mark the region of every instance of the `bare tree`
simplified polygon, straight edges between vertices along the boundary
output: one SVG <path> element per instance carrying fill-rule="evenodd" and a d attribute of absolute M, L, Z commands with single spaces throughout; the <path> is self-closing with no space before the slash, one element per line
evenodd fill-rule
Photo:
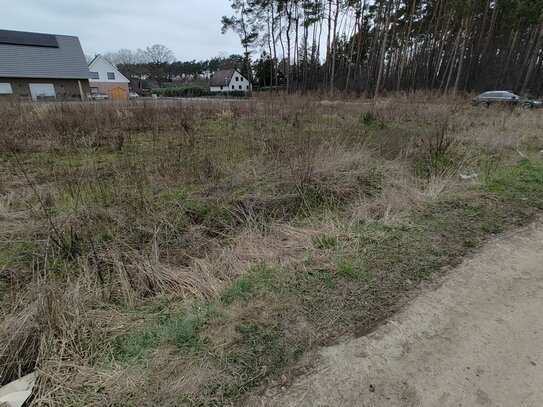
<path fill-rule="evenodd" d="M 121 65 L 128 65 L 141 63 L 142 59 L 141 54 L 137 52 L 126 48 L 122 48 L 117 51 L 109 51 L 103 54 L 106 59 L 113 64 L 118 67 Z"/>
<path fill-rule="evenodd" d="M 149 76 L 157 81 L 160 85 L 163 79 L 167 76 L 167 72 L 169 65 L 175 61 L 175 58 L 173 52 L 165 46 L 161 44 L 154 44 L 156 45 L 149 46 L 144 49 L 138 49 L 138 55 L 146 66 Z"/>

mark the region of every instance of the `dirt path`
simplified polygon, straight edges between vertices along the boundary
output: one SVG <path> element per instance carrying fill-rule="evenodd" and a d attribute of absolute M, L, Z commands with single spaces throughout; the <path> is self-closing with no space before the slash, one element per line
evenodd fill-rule
<path fill-rule="evenodd" d="M 256 406 L 300 406 L 315 407 L 357 406 L 543 406 L 543 218 L 529 227 L 507 234 L 489 243 L 476 255 L 443 277 L 443 284 L 437 289 L 423 291 L 401 312 L 368 336 L 317 351 L 315 366 L 311 373 L 297 378 L 287 388 L 267 390 L 265 395 L 252 398 L 247 405 Z"/>

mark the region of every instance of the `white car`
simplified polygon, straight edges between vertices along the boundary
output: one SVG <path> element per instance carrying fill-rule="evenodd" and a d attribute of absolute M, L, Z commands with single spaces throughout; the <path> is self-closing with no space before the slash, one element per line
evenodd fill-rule
<path fill-rule="evenodd" d="M 132 99 L 138 98 L 141 96 L 138 93 L 134 92 L 130 92 L 129 94 L 129 98 Z"/>
<path fill-rule="evenodd" d="M 106 94 L 94 93 L 96 94 L 91 94 L 92 101 L 93 100 L 108 100 L 109 98 L 107 94 Z"/>

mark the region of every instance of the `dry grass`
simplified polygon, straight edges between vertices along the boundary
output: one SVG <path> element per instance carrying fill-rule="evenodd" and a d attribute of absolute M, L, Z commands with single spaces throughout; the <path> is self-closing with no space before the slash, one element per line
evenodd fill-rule
<path fill-rule="evenodd" d="M 410 99 L 400 96 L 370 102 L 353 98 L 328 100 L 305 96 L 267 98 L 252 101 L 211 103 L 183 102 L 109 104 L 0 105 L 0 178 L 0 384 L 38 368 L 41 383 L 34 401 L 36 405 L 106 405 L 139 403 L 217 405 L 233 399 L 295 361 L 300 352 L 344 332 L 354 315 L 373 315 L 393 303 L 402 277 L 386 274 L 395 258 L 385 259 L 377 252 L 395 243 L 410 227 L 440 218 L 432 209 L 462 201 L 465 207 L 492 204 L 481 191 L 486 178 L 523 155 L 534 158 L 543 147 L 541 112 L 471 109 L 460 99 L 450 101 L 423 94 Z M 481 173 L 477 183 L 460 182 L 458 173 Z M 420 250 L 414 239 L 393 250 Z M 420 258 L 424 270 L 443 264 Z M 477 240 L 476 232 L 468 230 L 464 240 Z M 454 246 L 451 259 L 463 250 Z"/>

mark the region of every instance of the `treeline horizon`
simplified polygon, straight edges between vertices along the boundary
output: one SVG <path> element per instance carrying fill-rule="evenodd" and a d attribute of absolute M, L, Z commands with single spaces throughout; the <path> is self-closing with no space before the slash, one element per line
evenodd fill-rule
<path fill-rule="evenodd" d="M 233 68 L 241 69 L 245 64 L 244 56 L 236 54 L 226 55 L 221 55 L 205 60 L 197 60 L 181 61 L 176 59 L 172 51 L 162 44 L 156 44 L 144 49 L 139 49 L 136 51 L 124 48 L 117 51 L 110 51 L 100 54 L 118 68 L 120 72 L 128 78 L 133 79 L 140 79 L 149 78 L 154 80 L 158 83 L 177 81 L 191 81 L 199 79 L 208 79 L 212 73 L 222 69 Z M 94 58 L 87 55 L 89 62 Z"/>
<path fill-rule="evenodd" d="M 543 92 L 543 0 L 280 0 L 229 0 L 235 15 L 222 18 L 222 31 L 233 30 L 238 34 L 244 55 L 221 56 L 201 61 L 177 61 L 166 47 L 158 44 L 136 52 L 127 50 L 104 54 L 126 75 L 132 78 L 150 77 L 158 82 L 206 79 L 215 71 L 235 67 L 258 86 L 293 91 L 334 90 L 376 94 L 384 92 L 426 90 L 447 93 L 508 89 L 526 95 L 540 96 Z"/>
<path fill-rule="evenodd" d="M 130 79 L 152 79 L 160 85 L 171 82 L 191 83 L 209 79 L 215 72 L 225 69 L 236 69 L 258 86 L 262 87 L 271 86 L 269 71 L 269 61 L 265 58 L 250 62 L 250 72 L 247 71 L 246 58 L 242 54 L 221 55 L 205 60 L 194 60 L 184 61 L 173 59 L 169 61 L 159 59 L 149 60 L 138 57 L 132 50 L 124 49 L 115 52 L 107 52 L 102 55 L 119 69 L 121 73 Z M 274 84 L 284 88 L 286 81 L 284 76 L 280 71 Z M 130 61 L 122 58 L 132 53 Z"/>
<path fill-rule="evenodd" d="M 444 92 L 473 91 L 502 88 L 515 90 L 522 93 L 542 94 L 543 83 L 543 0 L 301 0 L 229 0 L 235 15 L 222 17 L 223 31 L 232 30 L 238 33 L 245 52 L 245 61 L 249 64 L 251 52 L 262 51 L 260 62 L 267 62 L 269 66 L 269 82 L 277 81 L 278 72 L 284 74 L 288 90 L 309 89 L 338 89 L 378 94 L 382 91 L 417 90 L 432 90 Z"/>

